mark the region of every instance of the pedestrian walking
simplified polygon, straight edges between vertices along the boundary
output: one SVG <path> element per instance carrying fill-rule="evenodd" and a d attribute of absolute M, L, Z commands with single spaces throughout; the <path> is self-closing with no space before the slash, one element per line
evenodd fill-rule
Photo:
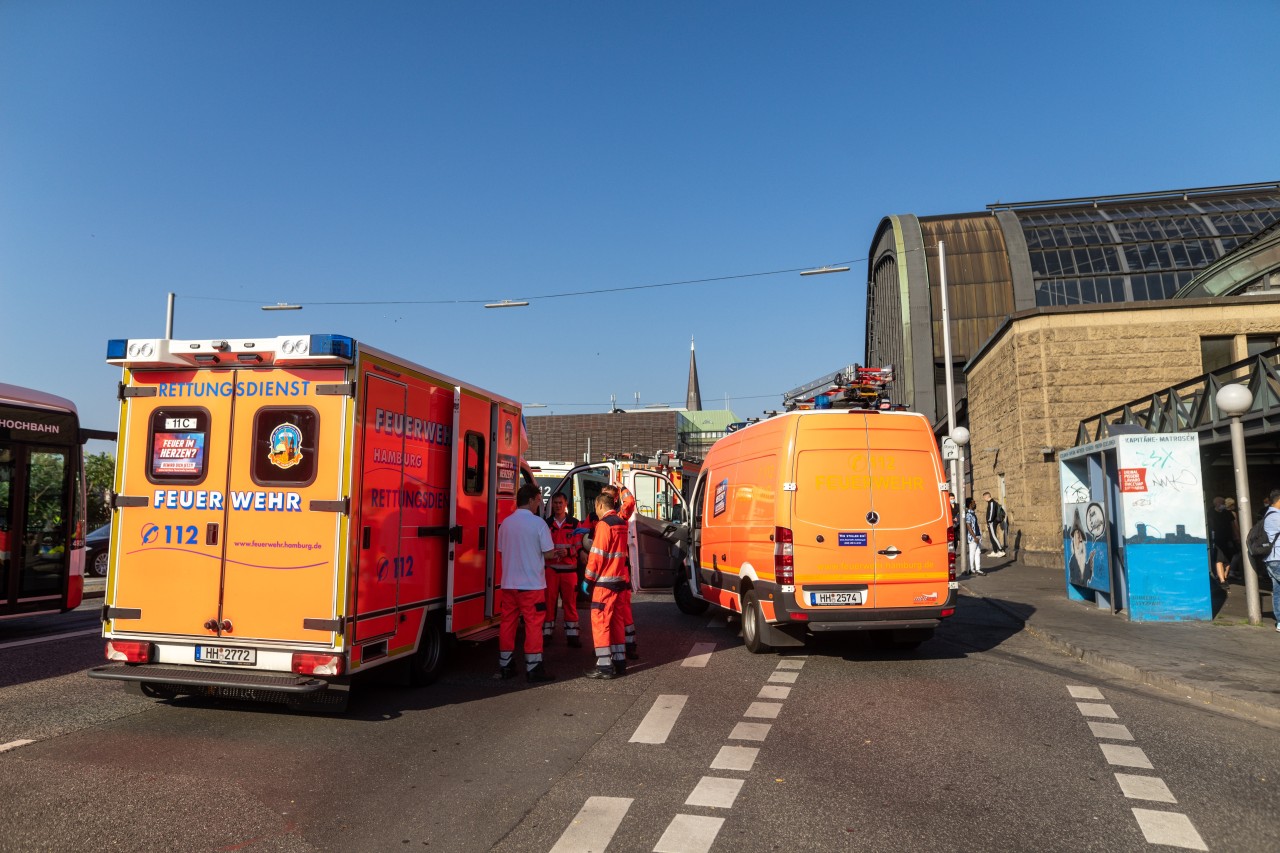
<path fill-rule="evenodd" d="M 505 680 L 515 676 L 514 652 L 519 623 L 524 625 L 524 653 L 527 681 L 544 682 L 554 680 L 543 665 L 543 624 L 546 607 L 545 561 L 563 554 L 564 549 L 555 545 L 545 522 L 538 514 L 542 499 L 541 487 L 526 483 L 516 494 L 517 510 L 498 527 L 497 546 L 503 561 L 502 588 L 500 593 L 499 670 L 498 677 Z"/>
<path fill-rule="evenodd" d="M 1223 497 L 1215 495 L 1210 516 L 1210 528 L 1213 551 L 1213 567 L 1216 581 L 1224 591 L 1228 589 L 1228 573 L 1238 547 L 1238 534 L 1233 513 L 1229 510 Z"/>
<path fill-rule="evenodd" d="M 561 602 L 563 609 L 563 620 L 566 642 L 569 647 L 580 648 L 579 627 L 579 617 L 577 605 L 577 567 L 578 553 L 581 543 L 580 522 L 568 513 L 568 499 L 562 492 L 552 496 L 552 514 L 546 521 L 553 543 L 565 550 L 546 560 L 545 574 L 546 586 L 546 608 L 543 629 L 544 642 L 553 636 L 557 611 L 557 599 Z"/>
<path fill-rule="evenodd" d="M 991 540 L 991 550 L 988 555 L 992 557 L 1005 557 L 1005 549 L 1001 529 L 1006 519 L 1006 514 L 1003 506 L 993 498 L 990 491 L 983 492 L 983 498 L 987 502 L 985 519 L 988 533 Z"/>
<path fill-rule="evenodd" d="M 1263 517 L 1263 529 L 1272 548 L 1263 563 L 1272 581 L 1272 598 L 1273 614 L 1276 624 L 1276 631 L 1280 633 L 1280 488 L 1271 490 L 1267 499 L 1268 506 Z"/>
<path fill-rule="evenodd" d="M 969 570 L 971 574 L 982 575 L 986 574 L 981 570 L 982 539 L 976 509 L 976 501 L 971 497 L 967 497 L 965 501 L 965 524 L 969 553 Z"/>
<path fill-rule="evenodd" d="M 626 670 L 624 627 L 618 604 L 622 591 L 630 588 L 630 578 L 627 566 L 627 524 L 617 513 L 617 499 L 604 491 L 596 499 L 596 511 L 599 518 L 594 534 L 587 565 L 584 585 L 591 594 L 591 623 L 597 666 L 585 674 L 589 678 L 609 680 L 624 675 Z"/>

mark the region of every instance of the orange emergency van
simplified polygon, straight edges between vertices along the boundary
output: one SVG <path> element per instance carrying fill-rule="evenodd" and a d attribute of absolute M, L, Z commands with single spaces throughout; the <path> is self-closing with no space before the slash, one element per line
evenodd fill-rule
<path fill-rule="evenodd" d="M 860 630 L 886 631 L 894 644 L 911 648 L 929 638 L 942 619 L 953 614 L 956 588 L 948 488 L 940 453 L 927 420 L 917 413 L 852 410 L 793 411 L 747 426 L 717 441 L 707 455 L 693 491 L 687 568 L 674 589 L 677 605 L 687 613 L 701 613 L 710 605 L 742 614 L 742 634 L 747 648 L 756 654 L 774 647 L 801 646 L 808 634 Z"/>
<path fill-rule="evenodd" d="M 108 579 L 102 615 L 108 665 L 91 670 L 92 677 L 138 682 L 147 695 L 205 694 L 284 702 L 303 707 L 344 708 L 350 675 L 395 661 L 408 661 L 414 683 L 429 683 L 440 669 L 446 637 L 482 639 L 496 632 L 495 592 L 502 579 L 495 530 L 514 509 L 523 433 L 519 404 L 339 335 L 304 335 L 262 339 L 189 340 L 112 340 L 106 360 L 124 368 Z"/>

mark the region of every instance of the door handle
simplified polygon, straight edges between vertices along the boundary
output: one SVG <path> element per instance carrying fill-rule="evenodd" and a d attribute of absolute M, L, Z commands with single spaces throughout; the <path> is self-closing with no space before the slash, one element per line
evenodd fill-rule
<path fill-rule="evenodd" d="M 216 632 L 219 628 L 219 624 L 218 620 L 214 619 L 209 619 L 202 625 L 205 629 L 212 632 Z"/>
<path fill-rule="evenodd" d="M 486 535 L 487 529 L 484 525 L 478 528 L 478 550 L 483 551 L 487 550 L 487 537 Z"/>
<path fill-rule="evenodd" d="M 371 526 L 365 526 L 362 530 L 361 547 L 363 551 L 369 549 L 371 542 Z"/>
<path fill-rule="evenodd" d="M 211 546 L 216 546 L 218 543 L 218 532 L 219 524 L 211 522 L 207 524 L 206 533 L 206 545 Z"/>
<path fill-rule="evenodd" d="M 220 623 L 220 627 L 223 633 L 230 634 L 233 630 L 231 621 L 225 619 Z"/>
<path fill-rule="evenodd" d="M 890 547 L 876 552 L 877 554 L 886 556 L 895 557 L 903 553 L 902 551 L 891 545 Z"/>

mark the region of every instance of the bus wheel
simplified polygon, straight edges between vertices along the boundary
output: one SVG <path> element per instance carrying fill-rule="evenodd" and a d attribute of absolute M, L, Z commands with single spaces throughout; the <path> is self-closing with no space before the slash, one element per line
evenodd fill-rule
<path fill-rule="evenodd" d="M 709 602 L 695 596 L 690 588 L 688 577 L 681 573 L 677 578 L 673 591 L 675 602 L 680 612 L 690 615 L 700 615 L 706 612 L 709 606 Z"/>
<path fill-rule="evenodd" d="M 745 647 L 753 654 L 767 653 L 773 649 L 763 641 L 762 634 L 764 621 L 754 590 L 748 590 L 742 597 L 742 635 Z"/>
<path fill-rule="evenodd" d="M 158 684 L 145 682 L 138 682 L 138 691 L 144 696 L 148 698 L 160 700 L 169 700 L 173 699 L 178 695 L 176 690 L 170 687 Z"/>
<path fill-rule="evenodd" d="M 419 647 L 410 660 L 410 680 L 412 685 L 419 687 L 429 685 L 437 679 L 443 667 L 445 656 L 445 639 L 442 622 L 437 616 L 429 614 L 424 624 Z"/>

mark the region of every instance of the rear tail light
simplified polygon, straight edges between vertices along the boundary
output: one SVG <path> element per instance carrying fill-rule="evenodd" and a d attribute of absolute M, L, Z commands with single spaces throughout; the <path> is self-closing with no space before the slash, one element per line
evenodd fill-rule
<path fill-rule="evenodd" d="M 956 531 L 954 526 L 949 525 L 947 529 L 948 555 L 948 579 L 950 583 L 956 581 L 956 572 L 955 565 L 957 556 Z"/>
<path fill-rule="evenodd" d="M 790 528 L 780 527 L 775 527 L 774 542 L 774 570 L 776 583 L 783 585 L 794 585 L 794 558 L 793 533 Z"/>
<path fill-rule="evenodd" d="M 298 674 L 328 676 L 334 676 L 341 675 L 343 670 L 343 659 L 342 655 L 309 653 L 294 653 L 292 657 L 292 671 Z"/>
<path fill-rule="evenodd" d="M 111 640 L 106 643 L 105 654 L 108 661 L 131 663 L 148 663 L 151 658 L 151 646 L 150 642 L 140 641 Z"/>

